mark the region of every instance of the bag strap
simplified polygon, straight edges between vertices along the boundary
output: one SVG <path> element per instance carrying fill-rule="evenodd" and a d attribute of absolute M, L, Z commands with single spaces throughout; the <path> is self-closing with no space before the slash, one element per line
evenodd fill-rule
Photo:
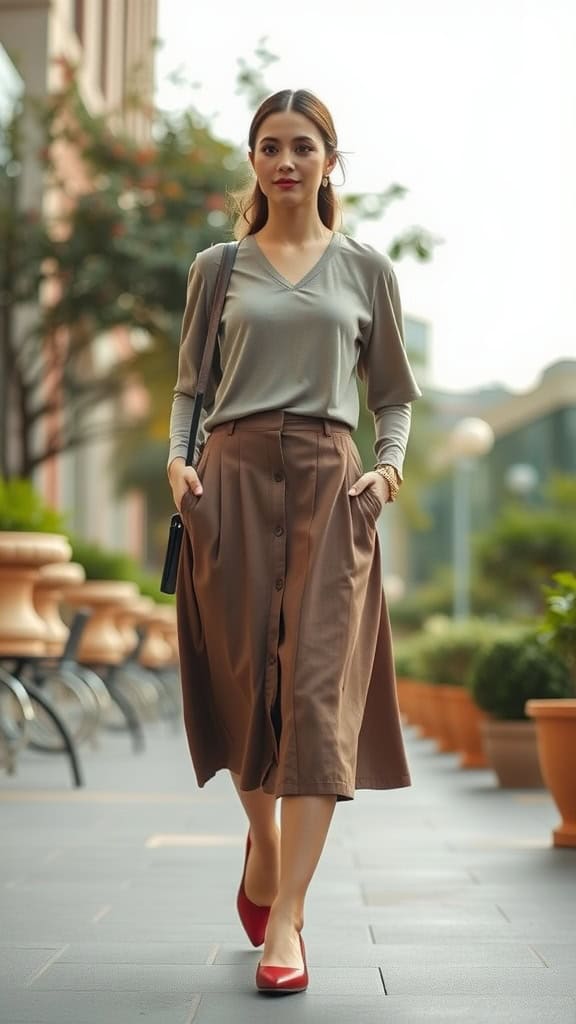
<path fill-rule="evenodd" d="M 212 365 L 215 345 L 227 291 L 238 248 L 238 242 L 230 242 L 225 245 L 217 276 L 209 320 L 205 345 L 198 377 L 186 461 L 186 465 L 192 465 L 200 419 L 208 379 Z"/>

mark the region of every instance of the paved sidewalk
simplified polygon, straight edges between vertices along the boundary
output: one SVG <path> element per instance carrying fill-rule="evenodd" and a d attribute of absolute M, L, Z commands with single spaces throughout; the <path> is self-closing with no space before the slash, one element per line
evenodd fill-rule
<path fill-rule="evenodd" d="M 253 1024 L 288 1021 L 306 1024 L 415 1024 L 426 1021 L 478 1024 L 576 1024 L 576 851 L 551 849 L 550 833 L 558 818 L 547 793 L 498 791 L 491 772 L 462 773 L 452 755 L 436 755 L 433 744 L 406 733 L 414 783 L 411 789 L 386 793 L 360 793 L 352 804 L 339 804 L 322 862 L 310 891 L 305 930 L 311 981 L 308 993 L 275 1000 L 257 994 L 253 984 L 258 952 L 248 945 L 233 906 L 243 858 L 245 823 L 228 778 L 223 772 L 202 791 L 197 790 L 182 737 L 156 725 L 147 729 L 148 750 L 134 756 L 126 736 L 105 735 L 100 750 L 82 752 L 88 785 L 84 791 L 72 791 L 64 758 L 27 753 L 15 778 L 0 776 L 0 922 L 0 1021 L 4 1024 L 93 1024 L 99 1022 L 177 1024 Z"/>

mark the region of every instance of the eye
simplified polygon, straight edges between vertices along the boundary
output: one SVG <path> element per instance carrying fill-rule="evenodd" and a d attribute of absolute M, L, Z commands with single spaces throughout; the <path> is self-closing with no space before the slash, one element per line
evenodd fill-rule
<path fill-rule="evenodd" d="M 275 150 L 275 148 L 273 144 L 269 143 L 265 144 L 261 147 L 261 151 L 266 154 L 267 154 L 271 151 Z"/>
<path fill-rule="evenodd" d="M 309 145 L 305 144 L 300 144 L 297 148 L 298 151 L 311 152 L 313 151 L 313 147 Z"/>

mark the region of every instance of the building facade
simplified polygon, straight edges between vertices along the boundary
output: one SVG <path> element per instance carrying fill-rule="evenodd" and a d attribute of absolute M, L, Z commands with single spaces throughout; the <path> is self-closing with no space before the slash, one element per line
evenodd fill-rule
<path fill-rule="evenodd" d="M 3 50 L 0 71 L 5 68 L 11 81 L 20 81 L 27 96 L 42 100 L 62 88 L 66 65 L 76 66 L 82 99 L 91 113 L 108 116 L 110 126 L 120 128 L 138 142 L 146 142 L 150 137 L 154 84 L 154 47 L 157 19 L 156 0 L 0 0 L 0 42 Z M 139 494 L 120 497 L 115 493 L 111 468 L 113 452 L 112 441 L 99 440 L 59 456 L 42 465 L 35 479 L 46 500 L 66 513 L 71 529 L 91 540 L 141 555 L 145 531 L 145 510 Z M 26 126 L 27 146 L 19 181 L 19 202 L 23 209 L 41 207 L 54 213 L 65 200 L 55 191 L 47 193 L 36 153 L 38 145 L 32 120 Z M 131 340 L 127 332 L 117 329 L 97 339 L 98 351 L 110 360 L 118 359 Z M 79 174 L 78 162 L 70 152 L 66 169 L 69 181 Z M 93 414 L 104 423 L 114 410 L 104 404 Z M 134 94 L 143 102 L 137 111 L 129 101 Z M 87 186 L 79 180 L 78 191 Z"/>

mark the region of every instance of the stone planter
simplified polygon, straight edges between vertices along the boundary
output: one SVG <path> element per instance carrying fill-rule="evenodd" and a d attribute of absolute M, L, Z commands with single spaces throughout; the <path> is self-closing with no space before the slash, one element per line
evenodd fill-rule
<path fill-rule="evenodd" d="M 544 788 L 544 782 L 539 762 L 535 724 L 531 721 L 504 721 L 487 718 L 481 725 L 483 744 L 489 766 L 495 771 L 500 785 L 504 788 Z"/>
<path fill-rule="evenodd" d="M 116 626 L 123 638 L 125 656 L 134 651 L 139 639 L 136 628 L 147 622 L 148 617 L 155 607 L 153 599 L 145 596 L 137 596 L 136 598 L 118 606 L 116 610 L 115 619 Z"/>
<path fill-rule="evenodd" d="M 450 692 L 447 696 L 446 708 L 451 724 L 457 750 L 460 756 L 459 767 L 465 769 L 485 769 L 488 765 L 483 744 L 481 729 L 481 723 L 485 721 L 487 716 L 474 702 L 469 691 L 466 687 L 450 687 Z"/>
<path fill-rule="evenodd" d="M 82 582 L 85 578 L 85 570 L 79 563 L 66 563 L 45 565 L 40 569 L 38 577 L 34 586 L 33 599 L 36 610 L 45 623 L 47 631 L 46 654 L 50 656 L 60 656 L 68 639 L 69 629 L 62 619 L 60 613 L 60 606 L 63 601 L 66 590 Z"/>
<path fill-rule="evenodd" d="M 170 648 L 171 655 L 167 664 L 174 666 L 178 664 L 179 658 L 176 612 L 175 606 L 165 605 L 157 605 L 156 608 L 159 618 L 159 625 L 164 639 Z"/>
<path fill-rule="evenodd" d="M 95 581 L 86 582 L 69 590 L 66 595 L 66 603 L 73 607 L 87 607 L 91 612 L 91 616 L 87 623 L 83 633 L 77 659 L 83 663 L 99 665 L 110 665 L 119 664 L 125 657 L 125 639 L 116 624 L 116 617 L 120 609 L 139 595 L 136 583 L 120 581 Z"/>
<path fill-rule="evenodd" d="M 34 588 L 41 568 L 48 565 L 69 562 L 72 552 L 71 547 L 66 537 L 56 534 L 0 531 L 0 656 L 41 656 L 45 654 L 49 633 L 47 625 L 37 612 L 33 600 Z"/>
<path fill-rule="evenodd" d="M 527 702 L 525 711 L 535 723 L 540 764 L 544 781 L 554 800 L 562 818 L 562 824 L 553 831 L 553 846 L 564 847 L 576 847 L 576 699 L 534 699 Z"/>
<path fill-rule="evenodd" d="M 165 638 L 164 633 L 166 622 L 166 617 L 161 606 L 155 606 L 146 619 L 146 634 L 139 660 L 144 667 L 151 669 L 161 668 L 173 662 L 173 650 Z"/>

